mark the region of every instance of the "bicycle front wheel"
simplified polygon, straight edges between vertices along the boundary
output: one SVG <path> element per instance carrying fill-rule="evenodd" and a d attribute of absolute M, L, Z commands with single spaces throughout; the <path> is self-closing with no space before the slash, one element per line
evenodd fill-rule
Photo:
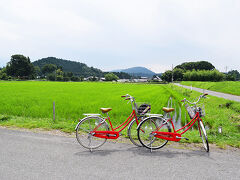
<path fill-rule="evenodd" d="M 200 128 L 200 135 L 202 139 L 204 150 L 205 148 L 206 152 L 209 152 L 209 147 L 207 135 L 206 131 L 202 122 L 202 121 L 199 122 Z"/>
<path fill-rule="evenodd" d="M 82 120 L 81 120 L 76 129 L 76 137 L 79 143 L 84 147 L 88 149 L 95 149 L 101 146 L 105 143 L 107 139 L 103 138 L 95 137 L 93 133 L 92 132 L 95 127 L 96 129 L 94 130 L 101 131 L 105 131 L 109 130 L 108 126 L 106 122 L 103 122 L 103 119 L 99 117 L 96 117 L 90 116 L 88 117 L 87 117 Z"/>
<path fill-rule="evenodd" d="M 147 148 L 152 149 L 157 149 L 161 148 L 166 145 L 168 141 L 163 139 L 158 138 L 154 136 L 153 132 L 159 130 L 157 131 L 166 132 L 171 132 L 171 129 L 169 125 L 163 118 L 155 117 L 149 117 L 151 118 L 147 118 L 140 123 L 138 129 L 138 138 L 141 144 Z"/>
<path fill-rule="evenodd" d="M 130 124 L 128 128 L 128 135 L 131 142 L 135 145 L 139 147 L 143 147 L 142 146 L 138 139 L 137 132 L 137 127 L 138 125 L 136 120 L 133 120 Z"/>

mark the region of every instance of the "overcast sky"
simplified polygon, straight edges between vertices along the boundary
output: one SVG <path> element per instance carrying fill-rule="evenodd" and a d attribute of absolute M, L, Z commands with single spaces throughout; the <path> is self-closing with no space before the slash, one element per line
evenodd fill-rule
<path fill-rule="evenodd" d="M 0 0 L 0 66 L 5 66 L 12 54 L 22 54 L 30 57 L 31 61 L 34 61 L 44 57 L 52 56 L 86 63 L 87 65 L 99 68 L 103 70 L 109 70 L 125 68 L 137 66 L 144 66 L 156 72 L 163 72 L 171 67 L 172 63 L 175 66 L 183 62 L 205 60 L 210 62 L 221 71 L 224 71 L 227 65 L 228 70 L 235 69 L 240 70 L 240 0 L 234 0 L 4 0 L 3 0 Z"/>

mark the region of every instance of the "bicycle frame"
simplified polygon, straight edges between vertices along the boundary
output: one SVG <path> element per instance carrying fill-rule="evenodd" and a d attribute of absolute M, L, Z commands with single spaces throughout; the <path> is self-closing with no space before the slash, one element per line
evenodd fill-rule
<path fill-rule="evenodd" d="M 137 122 L 138 124 L 138 120 L 135 110 L 133 110 L 131 114 L 129 116 L 122 124 L 117 127 L 113 129 L 113 127 L 109 116 L 104 120 L 108 119 L 109 122 L 111 127 L 112 131 L 115 131 L 118 129 L 121 129 L 119 131 L 117 131 L 118 133 L 120 132 L 127 127 L 134 117 L 135 117 L 135 119 Z M 124 126 L 122 129 L 119 128 L 121 127 Z"/>
<path fill-rule="evenodd" d="M 190 122 L 184 126 L 176 130 L 174 125 L 172 121 L 172 118 L 170 118 L 164 121 L 166 122 L 161 126 L 156 129 L 156 131 L 153 131 L 154 136 L 159 138 L 164 139 L 171 141 L 180 141 L 182 139 L 181 135 L 188 131 L 196 122 L 198 119 L 198 125 L 200 136 L 201 136 L 200 126 L 199 121 L 202 121 L 199 115 L 199 112 L 196 113 L 196 114 Z M 159 131 L 164 124 L 168 123 L 170 121 L 174 132 L 163 132 Z M 184 128 L 185 130 L 183 132 L 179 133 L 179 131 L 183 130 Z"/>
<path fill-rule="evenodd" d="M 103 122 L 102 122 L 96 127 L 95 127 L 91 133 L 96 137 L 108 139 L 117 139 L 119 137 L 119 133 L 126 128 L 133 119 L 134 117 L 137 123 L 138 124 L 139 124 L 135 109 L 134 108 L 132 112 L 129 116 L 122 124 L 115 128 L 113 128 L 112 123 L 109 116 L 107 114 L 107 118 L 105 118 Z M 109 123 L 112 130 L 110 131 L 98 131 L 97 128 L 101 126 L 102 123 L 106 122 L 107 119 Z"/>

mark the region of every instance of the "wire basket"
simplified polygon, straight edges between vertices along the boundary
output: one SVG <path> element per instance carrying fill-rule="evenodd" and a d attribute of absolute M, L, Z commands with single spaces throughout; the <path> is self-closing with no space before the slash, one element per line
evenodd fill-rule
<path fill-rule="evenodd" d="M 136 106 L 137 114 L 142 116 L 145 115 L 145 114 L 150 112 L 151 110 L 151 105 L 148 103 L 140 102 L 136 102 L 137 108 Z"/>
<path fill-rule="evenodd" d="M 196 106 L 190 106 L 187 104 L 185 104 L 185 107 L 188 113 L 190 118 L 193 119 L 195 116 L 197 112 L 199 112 L 199 116 L 202 117 L 206 116 L 205 115 L 205 108 L 204 104 L 199 104 Z"/>
<path fill-rule="evenodd" d="M 198 112 L 199 112 L 200 117 L 204 117 L 206 115 L 205 112 L 205 108 L 204 104 L 198 104 L 196 110 Z"/>

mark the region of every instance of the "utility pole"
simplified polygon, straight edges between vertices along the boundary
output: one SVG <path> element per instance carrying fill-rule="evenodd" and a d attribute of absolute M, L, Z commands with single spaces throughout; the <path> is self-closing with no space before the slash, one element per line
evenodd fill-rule
<path fill-rule="evenodd" d="M 228 67 L 226 65 L 225 70 L 227 74 L 228 72 L 227 71 Z"/>
<path fill-rule="evenodd" d="M 173 63 L 172 65 L 172 84 L 173 82 Z"/>
<path fill-rule="evenodd" d="M 55 102 L 53 102 L 53 121 L 55 124 Z"/>

